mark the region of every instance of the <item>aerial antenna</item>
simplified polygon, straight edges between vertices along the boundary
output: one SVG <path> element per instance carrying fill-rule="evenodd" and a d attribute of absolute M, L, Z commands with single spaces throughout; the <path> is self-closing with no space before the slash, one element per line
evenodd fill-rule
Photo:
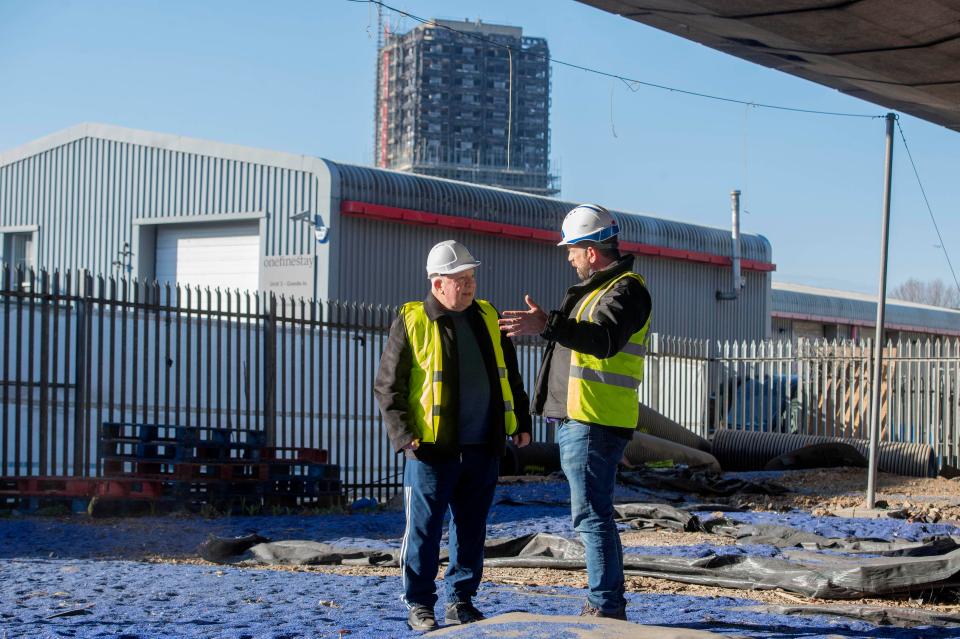
<path fill-rule="evenodd" d="M 383 18 L 383 8 L 381 4 L 377 4 L 377 50 L 379 51 L 383 44 L 383 35 L 384 31 Z"/>
<path fill-rule="evenodd" d="M 387 131 L 389 115 L 388 111 L 389 87 L 389 56 L 383 49 L 385 42 L 390 37 L 390 26 L 384 22 L 382 5 L 377 2 L 377 65 L 375 99 L 375 115 L 376 121 L 374 147 L 374 165 L 383 168 L 388 166 L 388 148 Z"/>
<path fill-rule="evenodd" d="M 375 112 L 375 120 L 377 124 L 374 128 L 374 138 L 373 151 L 374 155 L 373 162 L 374 166 L 381 166 L 379 161 L 381 150 L 380 146 L 381 134 L 381 101 L 386 98 L 382 94 L 382 86 L 384 75 L 384 71 L 382 68 L 381 53 L 383 45 L 383 8 L 381 4 L 376 4 L 377 19 L 376 28 L 376 71 L 375 102 L 374 108 Z"/>

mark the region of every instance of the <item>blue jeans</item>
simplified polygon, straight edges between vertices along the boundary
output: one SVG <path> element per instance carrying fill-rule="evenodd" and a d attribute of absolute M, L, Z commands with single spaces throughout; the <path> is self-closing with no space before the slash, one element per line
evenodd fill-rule
<path fill-rule="evenodd" d="M 617 466 L 623 455 L 628 440 L 620 437 L 606 429 L 581 423 L 573 420 L 567 420 L 560 427 L 558 436 L 561 458 L 561 465 L 570 485 L 572 518 L 574 527 L 584 544 L 588 578 L 588 600 L 590 605 L 606 612 L 615 612 L 625 606 L 622 544 L 614 518 L 613 497 Z"/>
<path fill-rule="evenodd" d="M 447 602 L 469 602 L 476 594 L 482 575 L 487 516 L 491 505 L 498 477 L 499 459 L 482 447 L 465 447 L 459 458 L 430 464 L 408 458 L 404 474 L 404 496 L 406 525 L 401 548 L 401 574 L 404 593 L 403 600 L 408 606 L 423 605 L 433 608 L 437 600 L 435 579 L 438 571 L 443 520 L 448 507 L 451 514 L 449 529 L 449 564 L 444 578 Z"/>

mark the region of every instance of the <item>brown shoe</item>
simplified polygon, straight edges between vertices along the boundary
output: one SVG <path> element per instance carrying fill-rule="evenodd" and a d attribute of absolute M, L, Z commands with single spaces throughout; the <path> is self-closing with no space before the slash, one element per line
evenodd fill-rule
<path fill-rule="evenodd" d="M 449 624 L 464 624 L 473 623 L 485 619 L 484 615 L 469 602 L 455 602 L 447 605 L 445 611 L 445 621 Z"/>
<path fill-rule="evenodd" d="M 409 610 L 407 622 L 411 630 L 422 632 L 428 632 L 437 628 L 438 626 L 435 619 L 435 614 L 433 609 L 424 605 L 414 605 Z"/>
<path fill-rule="evenodd" d="M 578 615 L 583 616 L 590 616 L 606 618 L 611 618 L 625 621 L 627 620 L 625 606 L 623 606 L 618 609 L 611 611 L 605 611 L 599 608 L 594 607 L 587 601 Z"/>

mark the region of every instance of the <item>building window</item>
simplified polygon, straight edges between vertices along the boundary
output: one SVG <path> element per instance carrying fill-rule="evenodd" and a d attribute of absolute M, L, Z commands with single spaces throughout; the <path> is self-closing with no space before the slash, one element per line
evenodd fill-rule
<path fill-rule="evenodd" d="M 21 270 L 21 280 L 18 284 L 28 283 L 30 270 L 34 268 L 33 256 L 34 240 L 32 232 L 4 232 L 2 238 L 2 262 L 11 270 L 11 278 L 16 277 L 17 269 Z"/>

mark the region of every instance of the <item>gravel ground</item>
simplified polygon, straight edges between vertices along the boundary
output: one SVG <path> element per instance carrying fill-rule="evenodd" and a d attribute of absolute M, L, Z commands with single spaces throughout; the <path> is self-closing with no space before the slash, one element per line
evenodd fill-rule
<path fill-rule="evenodd" d="M 373 547 L 397 548 L 403 525 L 401 512 L 385 510 L 308 516 L 228 517 L 213 519 L 177 516 L 95 520 L 77 516 L 64 518 L 14 517 L 0 519 L 0 637 L 412 637 L 405 627 L 397 569 L 341 566 L 282 568 L 244 568 L 213 565 L 196 558 L 195 548 L 209 533 L 226 536 L 255 532 L 274 539 L 304 539 L 364 543 Z M 746 637 L 873 638 L 891 639 L 960 637 L 960 629 L 880 627 L 834 616 L 804 617 L 747 612 L 744 607 L 758 604 L 830 606 L 832 602 L 814 601 L 777 591 L 744 591 L 628 577 L 629 621 L 654 625 L 674 625 Z M 792 505 L 816 511 L 861 504 L 865 474 L 857 469 L 748 475 L 754 479 L 770 477 L 798 492 L 775 498 L 743 496 L 729 501 L 755 504 L 753 512 L 725 514 L 729 518 L 750 523 L 782 523 L 829 536 L 851 535 L 913 539 L 936 533 L 960 534 L 955 515 L 960 514 L 960 482 L 879 476 L 879 497 L 928 517 L 932 508 L 941 510 L 940 522 L 850 519 L 783 510 Z M 489 615 L 524 610 L 552 614 L 577 614 L 585 593 L 584 572 L 493 567 L 487 570 L 477 602 Z M 520 481 L 502 485 L 490 521 L 490 536 L 508 536 L 543 530 L 571 537 L 565 482 Z M 772 546 L 733 547 L 729 539 L 707 534 L 632 530 L 621 528 L 626 551 L 694 556 L 709 552 L 771 553 Z M 918 597 L 847 602 L 866 605 L 899 606 L 960 615 L 960 605 L 950 600 L 928 601 L 933 592 Z M 630 490 L 621 487 L 619 497 L 629 500 Z"/>
<path fill-rule="evenodd" d="M 757 479 L 769 478 L 791 490 L 789 494 L 775 497 L 743 496 L 735 501 L 743 506 L 754 509 L 775 510 L 792 507 L 824 514 L 836 509 L 863 506 L 867 481 L 866 469 L 842 468 L 793 471 L 786 473 L 761 472 L 745 473 L 730 473 L 729 476 Z M 878 472 L 876 487 L 876 500 L 886 501 L 890 509 L 905 508 L 916 516 L 934 509 L 938 509 L 941 520 L 960 522 L 960 479 L 906 477 Z"/>
<path fill-rule="evenodd" d="M 115 637 L 125 639 L 145 637 L 246 638 L 344 637 L 371 638 L 416 636 L 405 627 L 405 612 L 397 599 L 397 579 L 392 575 L 342 575 L 317 571 L 265 570 L 176 563 L 154 564 L 130 561 L 36 560 L 0 560 L 0 592 L 4 602 L 0 610 L 0 629 L 10 637 Z M 879 628 L 863 622 L 827 616 L 803 617 L 756 613 L 744 609 L 758 602 L 739 593 L 702 595 L 698 593 L 634 591 L 644 583 L 630 582 L 628 617 L 634 623 L 675 626 L 762 639 L 778 637 L 911 639 L 960 637 L 960 630 L 925 628 Z M 547 614 L 577 614 L 585 591 L 578 585 L 515 585 L 485 581 L 475 602 L 490 615 L 519 611 Z"/>

